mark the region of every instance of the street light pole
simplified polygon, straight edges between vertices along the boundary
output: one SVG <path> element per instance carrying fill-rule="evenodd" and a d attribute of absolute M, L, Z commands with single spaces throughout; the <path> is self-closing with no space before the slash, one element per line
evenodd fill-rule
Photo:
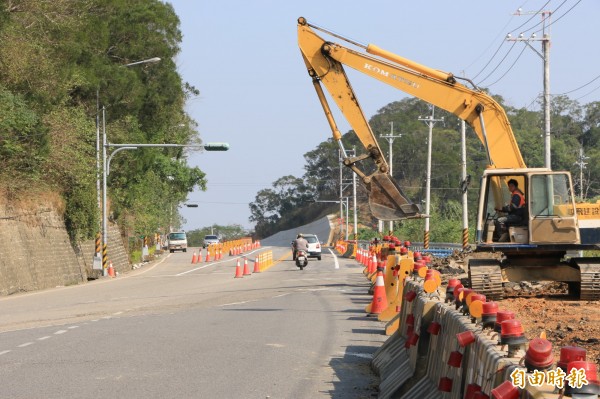
<path fill-rule="evenodd" d="M 96 129 L 96 179 L 97 199 L 98 207 L 101 207 L 102 219 L 101 225 L 102 249 L 102 253 L 101 262 L 99 262 L 100 254 L 96 251 L 93 262 L 93 268 L 96 268 L 97 261 L 103 271 L 104 276 L 108 266 L 107 250 L 108 240 L 108 235 L 106 221 L 106 147 L 107 143 L 105 115 L 105 106 L 102 107 L 102 128 L 103 132 L 102 157 L 102 180 L 103 178 L 102 202 L 100 191 L 100 132 L 99 109 L 100 102 L 99 95 L 100 89 L 97 88 L 96 98 L 97 102 Z M 155 57 L 147 59 L 122 65 L 120 67 L 127 67 L 149 63 L 156 63 L 162 60 L 158 57 Z M 98 241 L 96 245 L 98 246 Z"/>
<path fill-rule="evenodd" d="M 198 148 L 203 149 L 206 151 L 226 151 L 230 148 L 228 143 L 208 143 L 204 145 L 200 145 L 164 144 L 149 144 L 145 143 L 123 144 L 112 144 L 107 142 L 106 133 L 104 128 L 103 160 L 103 198 L 102 215 L 103 237 L 103 273 L 106 273 L 108 260 L 107 249 L 108 238 L 107 223 L 107 178 L 110 172 L 110 163 L 114 155 L 119 152 L 125 150 L 134 150 L 139 148 L 152 147 L 161 147 Z M 117 148 L 107 157 L 107 153 L 110 147 Z M 103 115 L 105 111 L 103 107 Z"/>

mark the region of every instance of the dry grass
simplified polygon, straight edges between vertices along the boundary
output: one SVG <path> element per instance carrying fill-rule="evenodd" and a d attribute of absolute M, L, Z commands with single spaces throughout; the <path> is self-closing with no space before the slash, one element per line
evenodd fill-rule
<path fill-rule="evenodd" d="M 63 199 L 58 192 L 52 190 L 46 187 L 42 187 L 32 186 L 15 188 L 14 185 L 9 186 L 0 182 L 0 207 L 4 208 L 10 213 L 31 215 L 43 211 L 54 210 L 60 215 L 64 214 L 65 208 L 65 204 Z"/>

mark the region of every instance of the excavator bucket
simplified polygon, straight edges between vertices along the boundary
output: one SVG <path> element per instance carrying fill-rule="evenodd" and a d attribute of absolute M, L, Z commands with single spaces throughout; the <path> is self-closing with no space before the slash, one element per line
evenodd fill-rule
<path fill-rule="evenodd" d="M 387 221 L 422 217 L 418 205 L 411 203 L 406 197 L 398 185 L 389 174 L 381 173 L 376 173 L 371 176 L 371 180 L 367 187 L 369 191 L 369 206 L 374 217 L 380 220 Z"/>

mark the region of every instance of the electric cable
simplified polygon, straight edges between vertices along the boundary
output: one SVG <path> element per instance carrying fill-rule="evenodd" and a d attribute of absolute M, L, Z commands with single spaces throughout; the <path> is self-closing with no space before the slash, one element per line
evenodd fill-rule
<path fill-rule="evenodd" d="M 479 86 L 493 74 L 500 66 L 512 51 L 516 44 L 516 42 L 515 41 L 502 59 L 496 66 L 487 76 L 477 83 L 478 87 Z"/>
<path fill-rule="evenodd" d="M 518 56 L 511 65 L 505 72 L 502 76 L 492 83 L 487 85 L 488 88 L 499 82 L 501 80 L 510 72 L 520 58 L 524 52 L 526 48 L 525 45 L 522 50 L 519 54 Z"/>

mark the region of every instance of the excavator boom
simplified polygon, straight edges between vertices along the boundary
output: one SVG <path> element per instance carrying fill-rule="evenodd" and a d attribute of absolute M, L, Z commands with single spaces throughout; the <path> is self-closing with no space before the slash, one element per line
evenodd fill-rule
<path fill-rule="evenodd" d="M 371 44 L 365 46 L 336 35 L 332 35 L 365 50 L 361 52 L 335 43 L 326 41 L 316 33 L 315 29 L 330 33 L 322 28 L 309 24 L 302 16 L 298 21 L 298 42 L 306 66 L 333 133 L 334 138 L 343 150 L 340 133 L 334 119 L 322 87 L 326 89 L 352 127 L 376 167 L 376 172 L 368 175 L 359 169 L 355 161 L 347 157 L 345 163 L 359 175 L 370 191 L 369 202 L 374 216 L 382 220 L 395 220 L 422 216 L 418 207 L 410 202 L 390 175 L 388 166 L 376 139 L 360 106 L 344 69 L 344 65 L 452 113 L 467 122 L 474 130 L 486 148 L 490 167 L 495 168 L 522 168 L 526 167 L 504 110 L 494 99 L 482 91 L 471 89 L 457 82 L 452 74 L 430 68 L 419 64 Z"/>

